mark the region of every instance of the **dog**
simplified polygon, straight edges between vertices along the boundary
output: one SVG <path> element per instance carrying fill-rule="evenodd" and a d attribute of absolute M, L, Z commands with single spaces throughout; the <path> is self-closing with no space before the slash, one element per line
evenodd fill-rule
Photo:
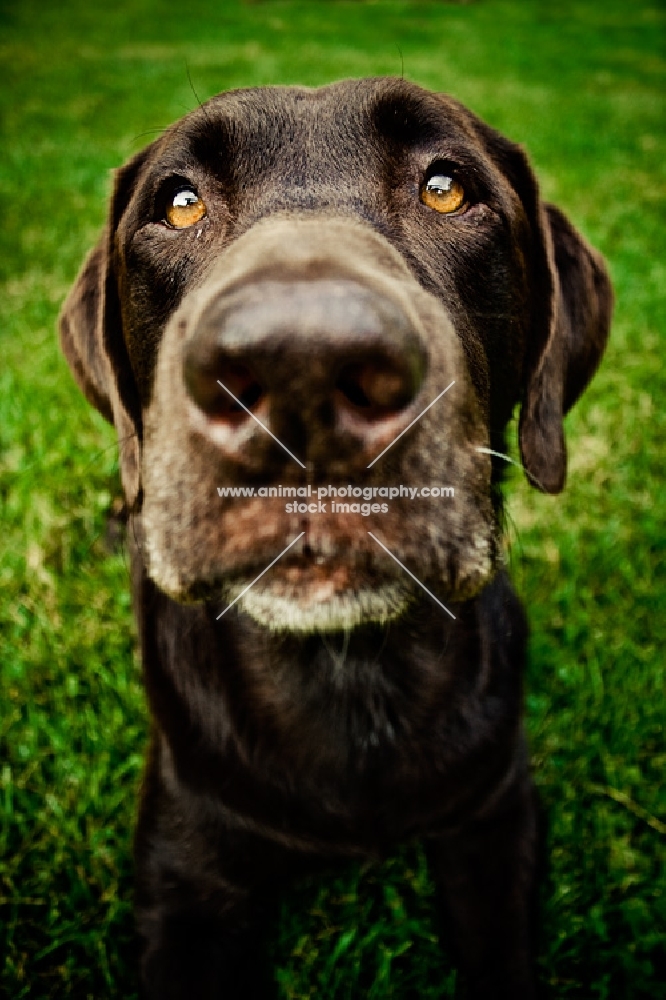
<path fill-rule="evenodd" d="M 85 396 L 118 430 L 121 481 L 128 506 L 133 595 L 153 727 L 136 834 L 136 914 L 143 945 L 142 983 L 149 998 L 267 998 L 275 988 L 261 950 L 272 901 L 285 880 L 341 858 L 379 858 L 400 840 L 422 838 L 469 998 L 535 997 L 534 946 L 538 812 L 521 721 L 527 619 L 503 569 L 501 488 L 506 426 L 518 406 L 521 460 L 531 484 L 550 494 L 562 490 L 567 465 L 562 419 L 584 390 L 602 356 L 610 326 L 613 294 L 603 260 L 553 205 L 543 203 L 525 153 L 456 101 L 397 78 L 340 81 L 322 88 L 258 88 L 222 93 L 183 118 L 116 172 L 107 226 L 81 270 L 60 314 L 61 347 Z"/>

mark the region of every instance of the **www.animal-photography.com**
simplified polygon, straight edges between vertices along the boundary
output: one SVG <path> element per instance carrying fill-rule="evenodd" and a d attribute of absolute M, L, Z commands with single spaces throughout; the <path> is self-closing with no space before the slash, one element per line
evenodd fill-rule
<path fill-rule="evenodd" d="M 29 1 L 2 5 L 2 343 L 0 446 L 3 548 L 0 607 L 0 992 L 13 998 L 164 1000 L 658 1000 L 666 997 L 664 512 L 663 315 L 666 11 L 654 0 L 571 0 L 553 5 L 536 0 L 195 0 L 184 8 L 159 0 L 122 0 L 113 6 Z"/>

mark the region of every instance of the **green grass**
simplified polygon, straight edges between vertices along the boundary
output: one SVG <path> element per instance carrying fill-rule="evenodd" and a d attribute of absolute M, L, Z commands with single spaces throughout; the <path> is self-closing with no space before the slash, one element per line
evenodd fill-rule
<path fill-rule="evenodd" d="M 104 217 L 109 171 L 196 103 L 187 74 L 201 100 L 227 87 L 278 82 L 317 84 L 348 75 L 398 74 L 455 94 L 501 130 L 527 145 L 545 190 L 608 257 L 618 298 L 609 354 L 591 388 L 567 422 L 571 462 L 568 490 L 559 499 L 534 495 L 517 474 L 510 478 L 512 574 L 531 609 L 532 635 L 527 691 L 527 717 L 537 782 L 549 814 L 551 872 L 543 892 L 544 930 L 539 969 L 554 998 L 666 998 L 665 607 L 664 373 L 662 368 L 665 267 L 664 9 L 657 1 L 481 2 L 233 2 L 122 0 L 112 4 L 23 0 L 0 8 L 1 106 L 0 486 L 3 552 L 0 573 L 0 986 L 8 998 L 130 998 L 135 994 L 131 901 L 131 832 L 147 730 L 123 551 L 109 556 L 102 539 L 107 511 L 119 488 L 113 431 L 84 404 L 57 350 L 53 326 L 59 305 Z M 353 868 L 302 885 L 285 904 L 272 949 L 284 998 L 435 998 L 456 979 L 434 944 L 430 884 L 419 848 L 411 846 L 381 867 Z"/>

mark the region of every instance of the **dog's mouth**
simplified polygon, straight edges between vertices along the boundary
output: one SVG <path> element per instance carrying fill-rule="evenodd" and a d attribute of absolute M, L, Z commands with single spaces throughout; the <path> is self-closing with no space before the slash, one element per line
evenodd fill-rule
<path fill-rule="evenodd" d="M 398 529 L 397 519 L 388 517 L 382 525 L 350 519 L 343 528 L 290 518 L 288 522 L 256 517 L 256 510 L 235 508 L 234 532 L 222 531 L 199 550 L 198 564 L 189 579 L 173 572 L 174 562 L 164 562 L 169 549 L 147 547 L 149 573 L 161 589 L 178 602 L 206 601 L 220 618 L 235 619 L 240 614 L 273 631 L 309 632 L 350 630 L 360 625 L 389 623 L 404 616 L 412 604 L 432 600 L 433 614 L 446 614 L 448 603 L 471 599 L 485 586 L 496 568 L 496 549 L 493 533 L 482 529 L 456 538 L 453 529 L 448 536 L 421 537 Z"/>
<path fill-rule="evenodd" d="M 223 586 L 223 598 L 228 602 L 224 610 L 233 605 L 260 624 L 273 630 L 298 631 L 302 632 L 344 630 L 371 623 L 384 624 L 401 616 L 414 599 L 414 588 L 407 574 L 400 576 L 367 565 L 363 568 L 340 559 L 312 558 L 298 556 L 274 566 L 258 578 L 250 572 L 235 573 Z"/>
<path fill-rule="evenodd" d="M 349 591 L 355 589 L 357 573 L 353 565 L 339 560 L 329 560 L 321 556 L 285 558 L 284 562 L 273 567 L 267 582 L 277 592 L 296 595 L 306 595 L 311 601 L 320 602 Z"/>
<path fill-rule="evenodd" d="M 410 589 L 403 584 L 396 582 L 373 589 L 363 589 L 335 594 L 323 600 L 317 600 L 311 593 L 306 600 L 300 595 L 279 594 L 269 585 L 252 587 L 236 601 L 239 611 L 248 615 L 257 623 L 274 631 L 305 632 L 346 631 L 364 624 L 385 624 L 402 616 L 414 599 Z"/>
<path fill-rule="evenodd" d="M 487 493 L 476 486 L 485 480 L 485 468 L 474 460 L 469 471 L 463 460 L 470 452 L 456 450 L 460 460 L 454 471 L 463 484 L 450 499 L 423 497 L 424 512 L 407 496 L 388 498 L 381 513 L 372 510 L 374 499 L 367 504 L 370 510 L 318 511 L 311 514 L 286 508 L 296 506 L 292 498 L 224 497 L 221 504 L 203 505 L 185 492 L 182 506 L 166 518 L 161 500 L 165 478 L 152 477 L 142 515 L 143 550 L 149 575 L 163 592 L 180 603 L 204 601 L 226 623 L 244 616 L 273 631 L 315 632 L 348 630 L 364 624 L 384 624 L 409 616 L 411 605 L 432 604 L 432 614 L 445 616 L 449 605 L 474 598 L 488 582 L 497 567 L 497 528 Z"/>

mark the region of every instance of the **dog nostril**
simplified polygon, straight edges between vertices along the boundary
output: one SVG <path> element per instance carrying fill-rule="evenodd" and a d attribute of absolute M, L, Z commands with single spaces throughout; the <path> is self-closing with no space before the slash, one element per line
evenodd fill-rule
<path fill-rule="evenodd" d="M 362 415 L 369 419 L 377 419 L 405 408 L 413 400 L 415 393 L 414 380 L 410 371 L 400 370 L 388 361 L 377 360 L 348 365 L 343 368 L 337 380 L 336 387 L 347 403 L 351 403 L 354 408 L 364 411 Z"/>
<path fill-rule="evenodd" d="M 220 372 L 219 380 L 239 402 L 238 404 L 228 395 L 231 412 L 242 412 L 242 407 L 239 403 L 249 409 L 256 405 L 264 394 L 262 387 L 247 367 L 243 365 L 230 365 L 227 371 Z"/>
<path fill-rule="evenodd" d="M 194 402 L 211 418 L 236 423 L 241 422 L 246 416 L 244 407 L 251 410 L 257 406 L 264 396 L 264 389 L 248 366 L 230 359 L 218 359 L 211 363 L 203 363 L 198 359 L 190 357 L 186 359 L 184 374 L 187 389 Z"/>

